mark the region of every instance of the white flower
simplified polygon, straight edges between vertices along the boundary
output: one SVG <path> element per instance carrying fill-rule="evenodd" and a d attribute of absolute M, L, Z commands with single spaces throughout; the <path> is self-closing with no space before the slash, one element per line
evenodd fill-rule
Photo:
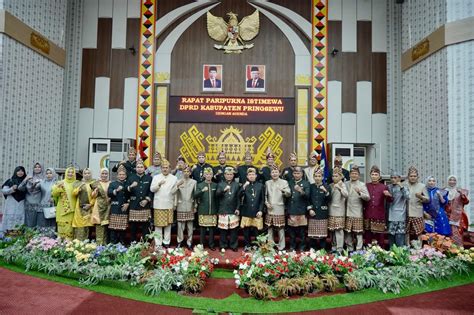
<path fill-rule="evenodd" d="M 225 262 L 227 264 L 229 264 L 230 263 L 229 259 L 226 259 Z"/>
<path fill-rule="evenodd" d="M 202 271 L 206 270 L 206 268 L 207 267 L 203 266 L 201 268 Z"/>
<path fill-rule="evenodd" d="M 237 287 L 241 286 L 240 285 L 240 280 L 236 280 L 235 282 Z"/>
<path fill-rule="evenodd" d="M 225 253 L 226 249 L 225 251 L 225 248 L 222 248 L 221 251 L 223 253 Z"/>

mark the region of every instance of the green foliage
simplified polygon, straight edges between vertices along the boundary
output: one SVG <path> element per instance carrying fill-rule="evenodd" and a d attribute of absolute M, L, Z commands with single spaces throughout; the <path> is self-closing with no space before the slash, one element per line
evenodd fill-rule
<path fill-rule="evenodd" d="M 185 277 L 183 285 L 184 290 L 189 293 L 198 293 L 202 291 L 205 285 L 205 281 L 201 278 L 198 276 L 190 275 Z"/>
<path fill-rule="evenodd" d="M 182 276 L 178 276 L 173 274 L 172 270 L 160 269 L 156 269 L 153 273 L 147 280 L 143 287 L 145 292 L 145 294 L 155 296 L 163 292 L 171 291 L 175 288 L 179 288 L 182 286 L 183 280 Z"/>
<path fill-rule="evenodd" d="M 265 282 L 253 279 L 249 282 L 248 287 L 249 295 L 259 300 L 267 300 L 271 298 L 272 294 L 270 286 L 265 283 Z"/>
<path fill-rule="evenodd" d="M 329 292 L 334 292 L 339 284 L 339 280 L 338 279 L 334 274 L 329 273 L 321 276 L 321 279 L 323 283 L 324 287 L 325 290 Z"/>

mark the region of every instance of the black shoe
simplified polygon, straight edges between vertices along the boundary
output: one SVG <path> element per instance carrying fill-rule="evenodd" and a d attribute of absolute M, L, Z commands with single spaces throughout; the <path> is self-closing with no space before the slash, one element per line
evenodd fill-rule
<path fill-rule="evenodd" d="M 290 247 L 289 251 L 292 252 L 292 251 L 296 251 L 296 248 L 294 247 Z"/>
<path fill-rule="evenodd" d="M 164 244 L 161 246 L 165 249 L 167 249 L 171 246 L 168 244 Z"/>
<path fill-rule="evenodd" d="M 176 248 L 180 248 L 184 246 L 183 245 L 181 241 L 180 243 L 177 244 Z"/>
<path fill-rule="evenodd" d="M 233 253 L 234 252 L 238 252 L 238 248 L 232 248 Z"/>
<path fill-rule="evenodd" d="M 216 248 L 213 246 L 208 248 L 212 251 L 216 251 Z"/>

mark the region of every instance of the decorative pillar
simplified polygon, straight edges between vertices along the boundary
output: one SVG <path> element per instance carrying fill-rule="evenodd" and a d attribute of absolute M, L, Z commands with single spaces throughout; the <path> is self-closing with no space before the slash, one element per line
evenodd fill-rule
<path fill-rule="evenodd" d="M 141 12 L 140 17 L 141 21 L 140 28 L 139 67 L 138 94 L 137 119 L 137 149 L 142 158 L 147 166 L 151 163 L 149 157 L 153 155 L 152 149 L 151 137 L 154 129 L 152 120 L 153 114 L 154 82 L 153 75 L 154 73 L 153 68 L 155 49 L 155 15 L 156 0 L 141 0 Z"/>
<path fill-rule="evenodd" d="M 327 17 L 327 4 L 328 0 L 312 0 L 312 43 L 311 47 L 312 59 L 312 91 L 311 100 L 312 108 L 311 117 L 312 139 L 311 144 L 312 150 L 316 151 L 320 157 L 327 138 L 327 111 L 326 107 L 327 101 Z"/>

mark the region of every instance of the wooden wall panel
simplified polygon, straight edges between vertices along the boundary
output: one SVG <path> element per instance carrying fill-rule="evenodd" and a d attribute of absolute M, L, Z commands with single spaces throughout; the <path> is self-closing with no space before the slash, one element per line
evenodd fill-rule
<path fill-rule="evenodd" d="M 371 27 L 371 21 L 357 21 L 357 60 L 355 66 L 357 70 L 357 81 L 371 81 L 372 74 L 371 71 L 372 54 Z"/>
<path fill-rule="evenodd" d="M 127 34 L 126 45 L 127 49 L 111 49 L 111 63 L 113 66 L 111 69 L 110 103 L 110 108 L 123 108 L 125 78 L 130 77 L 138 77 L 138 60 L 139 56 L 138 52 L 139 26 L 139 19 L 128 19 L 127 24 Z M 128 48 L 134 47 L 136 51 L 134 55 Z"/>
<path fill-rule="evenodd" d="M 310 22 L 311 22 L 311 1 L 305 1 L 283 0 L 273 0 L 269 2 L 271 2 L 287 8 L 297 13 Z"/>
<path fill-rule="evenodd" d="M 110 97 L 109 104 L 110 108 L 123 108 L 124 82 L 125 75 L 126 62 L 128 55 L 132 55 L 129 51 L 122 49 L 113 49 L 111 55 L 111 61 L 113 65 L 111 69 L 110 93 Z"/>
<path fill-rule="evenodd" d="M 387 74 L 386 53 L 373 53 L 372 62 L 372 85 L 373 83 L 372 92 L 372 113 L 387 113 Z"/>
<path fill-rule="evenodd" d="M 356 114 L 356 94 L 357 72 L 357 53 L 344 52 L 341 57 L 335 57 L 342 60 L 342 99 L 342 113 L 351 112 Z"/>
<path fill-rule="evenodd" d="M 95 63 L 96 61 L 95 74 L 96 77 L 110 77 L 111 61 L 111 57 L 112 25 L 112 18 L 99 18 L 98 25 L 98 30 L 97 45 L 96 56 Z"/>
<path fill-rule="evenodd" d="M 80 104 L 80 108 L 94 108 L 95 83 L 95 67 L 96 49 L 83 49 L 82 55 L 81 88 Z"/>
<path fill-rule="evenodd" d="M 170 95 L 207 95 L 201 92 L 202 86 L 202 65 L 208 63 L 223 64 L 223 95 L 230 96 L 243 96 L 247 95 L 264 96 L 260 94 L 245 94 L 245 64 L 259 64 L 266 65 L 266 72 L 265 76 L 267 95 L 278 97 L 294 97 L 294 53 L 287 39 L 274 24 L 265 17 L 260 14 L 260 34 L 252 41 L 255 47 L 240 54 L 226 54 L 213 48 L 213 44 L 219 44 L 209 37 L 206 30 L 206 19 L 205 15 L 200 18 L 183 33 L 175 46 L 172 54 Z M 210 12 L 216 16 L 225 17 L 226 13 L 231 11 L 239 14 L 239 19 L 254 12 L 255 9 L 245 2 L 233 0 L 223 2 Z"/>
<path fill-rule="evenodd" d="M 341 62 L 342 50 L 341 46 L 342 44 L 342 21 L 328 21 L 328 51 L 329 53 L 327 58 L 328 62 L 328 81 L 342 81 L 342 60 Z M 340 51 L 335 57 L 330 54 L 334 48 Z"/>
<path fill-rule="evenodd" d="M 135 55 L 130 54 L 126 60 L 125 77 L 138 77 L 138 69 L 139 55 L 138 51 L 139 47 L 140 19 L 133 19 L 129 18 L 127 21 L 127 32 L 126 45 L 127 49 L 134 46 L 136 52 Z"/>
<path fill-rule="evenodd" d="M 161 18 L 162 17 L 173 10 L 177 8 L 194 2 L 193 0 L 175 0 L 171 1 L 157 1 L 157 9 L 156 13 L 157 15 L 157 19 Z"/>
<path fill-rule="evenodd" d="M 127 19 L 126 49 L 111 49 L 112 31 L 112 19 L 106 18 L 100 18 L 98 24 L 98 40 L 97 49 L 83 49 L 81 88 L 81 95 L 80 108 L 88 107 L 94 108 L 95 84 L 95 78 L 100 77 L 107 77 L 111 79 L 110 84 L 110 98 L 109 100 L 110 108 L 123 108 L 124 90 L 124 81 L 126 77 L 138 77 L 138 59 L 139 31 L 140 19 Z M 134 55 L 128 48 L 134 47 L 136 51 Z"/>
<path fill-rule="evenodd" d="M 168 131 L 167 153 L 167 157 L 173 165 L 180 154 L 179 151 L 182 146 L 180 135 L 190 129 L 193 124 L 185 123 L 170 123 Z M 283 165 L 287 167 L 289 154 L 294 151 L 295 138 L 294 131 L 294 126 L 290 125 L 271 125 L 272 129 L 283 137 L 283 140 L 280 146 L 283 152 L 281 158 Z M 221 131 L 230 126 L 229 124 L 214 124 L 199 123 L 194 124 L 200 132 L 204 134 L 204 138 L 200 141 L 204 146 L 206 151 L 208 151 L 208 143 L 205 138 L 209 135 L 219 138 Z M 244 138 L 253 136 L 257 137 L 265 131 L 270 126 L 259 124 L 232 124 L 233 127 L 242 130 L 242 135 Z M 258 137 L 254 147 L 254 152 L 256 152 L 259 145 L 261 143 Z"/>

